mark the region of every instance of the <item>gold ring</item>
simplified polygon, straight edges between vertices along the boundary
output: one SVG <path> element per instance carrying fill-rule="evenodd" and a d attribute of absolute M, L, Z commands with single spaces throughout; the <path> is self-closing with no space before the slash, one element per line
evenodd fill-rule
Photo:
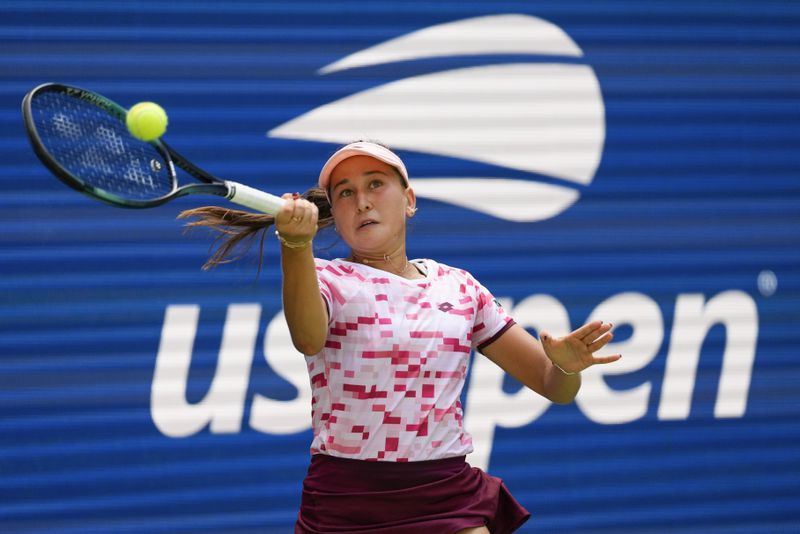
<path fill-rule="evenodd" d="M 300 222 L 302 219 L 301 217 L 293 216 L 292 219 L 292 221 L 296 222 Z"/>

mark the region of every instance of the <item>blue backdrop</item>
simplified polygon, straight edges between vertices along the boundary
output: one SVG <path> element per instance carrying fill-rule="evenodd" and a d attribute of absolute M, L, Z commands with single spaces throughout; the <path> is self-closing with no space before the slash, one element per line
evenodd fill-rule
<path fill-rule="evenodd" d="M 800 528 L 800 400 L 797 326 L 800 308 L 800 4 L 789 1 L 332 2 L 56 1 L 5 0 L 0 7 L 0 526 L 6 532 L 291 532 L 308 457 L 310 413 L 302 361 L 287 342 L 281 312 L 277 243 L 268 237 L 259 278 L 256 254 L 208 273 L 201 270 L 211 239 L 203 233 L 185 235 L 176 213 L 199 204 L 196 196 L 146 211 L 116 209 L 75 194 L 47 173 L 30 150 L 19 116 L 22 96 L 39 82 L 58 81 L 90 88 L 126 106 L 153 99 L 169 111 L 169 143 L 211 172 L 277 193 L 305 190 L 336 145 L 362 135 L 381 138 L 402 153 L 421 198 L 410 234 L 410 255 L 467 268 L 528 328 L 560 335 L 595 317 L 616 323 L 618 337 L 606 353 L 624 353 L 616 368 L 588 370 L 576 404 L 549 407 L 477 355 L 465 390 L 466 420 L 477 447 L 470 461 L 501 477 L 534 516 L 521 532 L 797 532 Z M 330 234 L 317 247 L 323 258 L 347 253 Z"/>

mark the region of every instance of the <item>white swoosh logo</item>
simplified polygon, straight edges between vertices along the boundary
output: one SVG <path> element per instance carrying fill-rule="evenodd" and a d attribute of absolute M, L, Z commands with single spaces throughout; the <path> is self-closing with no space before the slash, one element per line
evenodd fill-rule
<path fill-rule="evenodd" d="M 347 69 L 401 61 L 434 57 L 501 54 L 558 55 L 580 57 L 583 53 L 574 41 L 556 25 L 536 17 L 514 14 L 505 14 L 472 18 L 428 27 L 362 50 L 320 69 L 320 75 Z"/>
<path fill-rule="evenodd" d="M 600 161 L 605 134 L 604 108 L 598 82 L 590 66 L 571 64 L 513 63 L 464 68 L 411 77 L 360 92 L 317 108 L 268 132 L 273 137 L 345 143 L 358 139 L 377 139 L 396 149 L 453 157 L 543 175 L 567 182 L 564 186 L 498 178 L 422 178 L 412 169 L 412 183 L 417 195 L 441 200 L 509 220 L 532 221 L 553 217 L 578 200 L 578 193 L 569 183 L 584 185 L 591 183 Z M 431 27 L 353 54 L 323 69 L 329 72 L 384 62 L 443 55 L 510 52 L 580 55 L 580 50 L 560 29 L 539 19 L 519 14 L 479 18 Z M 509 197 L 514 199 L 515 208 L 509 208 Z"/>
<path fill-rule="evenodd" d="M 550 218 L 556 215 L 579 198 L 578 192 L 574 189 L 524 180 L 493 178 L 414 178 L 412 184 L 416 195 L 464 207 L 499 218 L 516 222 L 528 222 Z"/>

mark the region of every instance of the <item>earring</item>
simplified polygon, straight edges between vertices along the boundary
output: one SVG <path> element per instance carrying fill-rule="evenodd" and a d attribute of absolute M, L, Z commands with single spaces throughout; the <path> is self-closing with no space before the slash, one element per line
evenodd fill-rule
<path fill-rule="evenodd" d="M 411 217 L 415 215 L 417 211 L 417 208 L 415 207 L 410 207 L 408 208 L 409 212 L 409 217 Z"/>

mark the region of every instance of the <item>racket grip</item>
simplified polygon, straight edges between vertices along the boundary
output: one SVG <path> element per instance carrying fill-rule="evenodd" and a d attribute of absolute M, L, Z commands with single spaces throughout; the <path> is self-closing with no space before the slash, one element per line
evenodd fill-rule
<path fill-rule="evenodd" d="M 224 183 L 228 186 L 229 192 L 226 198 L 234 203 L 242 205 L 261 212 L 274 215 L 279 211 L 286 201 L 279 197 L 236 182 L 227 181 Z"/>

